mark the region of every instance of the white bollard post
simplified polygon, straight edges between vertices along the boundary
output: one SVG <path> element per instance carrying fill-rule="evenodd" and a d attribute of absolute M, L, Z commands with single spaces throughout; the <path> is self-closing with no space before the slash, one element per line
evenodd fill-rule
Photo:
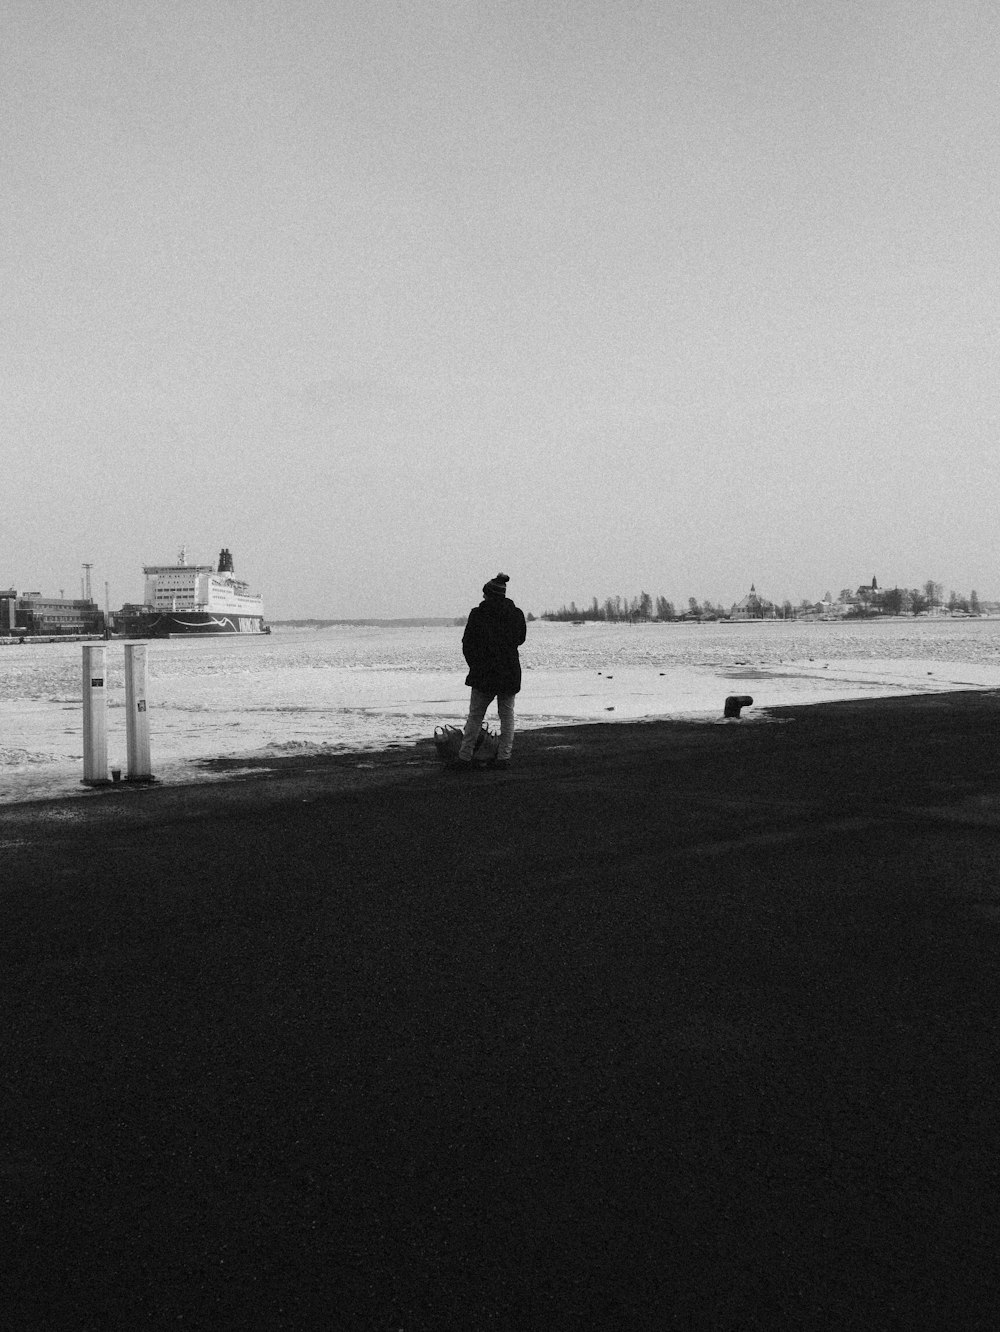
<path fill-rule="evenodd" d="M 149 717 L 147 706 L 146 678 L 147 650 L 146 644 L 126 644 L 125 650 L 126 716 L 128 781 L 152 781 L 150 754 Z"/>
<path fill-rule="evenodd" d="M 104 646 L 84 645 L 82 679 L 84 759 L 83 783 L 92 786 L 107 784 L 107 717 L 106 650 Z"/>

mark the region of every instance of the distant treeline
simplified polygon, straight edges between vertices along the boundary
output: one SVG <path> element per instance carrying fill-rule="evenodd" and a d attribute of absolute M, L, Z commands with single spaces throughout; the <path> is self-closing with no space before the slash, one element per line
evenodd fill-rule
<path fill-rule="evenodd" d="M 946 611 L 952 614 L 982 614 L 984 607 L 975 589 L 967 596 L 951 591 L 946 598 L 942 584 L 929 580 L 920 588 L 879 588 L 874 578 L 871 585 L 865 584 L 854 590 L 843 588 L 835 599 L 830 594 L 819 602 L 801 601 L 796 607 L 789 599 L 780 604 L 755 595 L 742 604 L 742 617 L 791 619 L 800 617 L 836 614 L 846 618 L 866 618 L 880 616 L 918 615 Z M 546 611 L 540 616 L 542 620 L 575 622 L 590 621 L 627 622 L 689 620 L 716 620 L 730 617 L 731 608 L 689 597 L 685 608 L 679 613 L 673 602 L 664 597 L 642 592 L 632 597 L 613 596 L 600 603 L 595 596 L 588 607 L 579 608 L 574 601 L 556 611 Z"/>
<path fill-rule="evenodd" d="M 584 621 L 631 622 L 655 619 L 670 620 L 678 618 L 674 603 L 661 596 L 654 597 L 643 590 L 638 596 L 628 597 L 616 596 L 607 598 L 601 605 L 595 596 L 589 607 L 579 609 L 574 601 L 556 611 L 547 611 L 541 615 L 542 620 L 559 621 Z M 724 614 L 720 607 L 719 613 Z"/>
<path fill-rule="evenodd" d="M 846 588 L 840 592 L 839 603 L 852 605 L 849 613 L 856 617 L 880 615 L 916 615 L 945 610 L 951 613 L 978 615 L 983 612 L 983 606 L 976 589 L 966 596 L 951 589 L 946 599 L 943 584 L 929 580 L 920 588 L 878 588 L 873 581 L 872 587 L 862 586 L 852 595 Z"/>

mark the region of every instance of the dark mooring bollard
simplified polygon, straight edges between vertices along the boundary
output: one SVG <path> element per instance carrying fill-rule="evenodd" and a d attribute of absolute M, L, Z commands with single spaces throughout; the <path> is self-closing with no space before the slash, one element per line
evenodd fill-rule
<path fill-rule="evenodd" d="M 729 718 L 740 718 L 741 708 L 753 705 L 753 698 L 749 696 L 737 696 L 733 695 L 726 698 L 724 706 L 724 717 Z"/>

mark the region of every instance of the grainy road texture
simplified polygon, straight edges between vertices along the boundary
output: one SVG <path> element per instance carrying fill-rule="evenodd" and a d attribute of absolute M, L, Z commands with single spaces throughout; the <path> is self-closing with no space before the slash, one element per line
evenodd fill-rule
<path fill-rule="evenodd" d="M 442 774 L 428 750 L 295 765 L 203 787 L 116 791 L 0 812 L 3 1138 L 0 1150 L 0 1323 L 13 1329 L 511 1329 L 992 1329 L 1000 1323 L 1000 947 L 1000 699 L 980 693 L 780 711 L 761 724 L 604 726 L 522 734 L 511 773 Z"/>

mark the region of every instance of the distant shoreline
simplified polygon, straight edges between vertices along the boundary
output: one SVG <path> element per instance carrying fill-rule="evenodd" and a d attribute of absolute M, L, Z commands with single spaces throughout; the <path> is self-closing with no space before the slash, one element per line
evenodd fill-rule
<path fill-rule="evenodd" d="M 787 619 L 780 616 L 756 619 L 700 619 L 650 620 L 633 622 L 586 619 L 568 620 L 553 620 L 538 617 L 531 621 L 533 626 L 553 624 L 572 624 L 577 626 L 601 624 L 624 625 L 639 627 L 643 625 L 664 626 L 684 626 L 694 624 L 714 624 L 743 627 L 761 625 L 816 624 L 879 624 L 889 622 L 917 623 L 930 620 L 939 621 L 998 620 L 1000 614 L 982 613 L 978 615 L 962 614 L 883 615 L 834 617 L 796 616 Z M 466 616 L 434 617 L 270 620 L 272 628 L 302 629 L 332 627 L 446 627 L 464 624 Z"/>
<path fill-rule="evenodd" d="M 464 623 L 465 617 L 447 616 L 449 617 L 420 617 L 398 618 L 310 619 L 270 620 L 271 628 L 306 628 L 343 627 L 409 627 L 452 626 L 458 623 Z"/>

